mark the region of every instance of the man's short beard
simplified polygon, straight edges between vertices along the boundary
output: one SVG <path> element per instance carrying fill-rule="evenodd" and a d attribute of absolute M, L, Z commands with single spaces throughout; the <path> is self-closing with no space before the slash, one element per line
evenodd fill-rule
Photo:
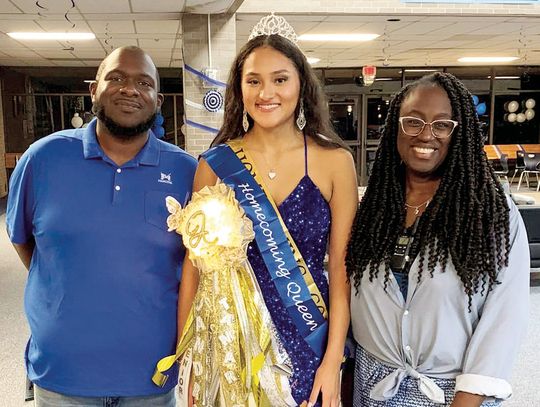
<path fill-rule="evenodd" d="M 156 116 L 156 111 L 145 121 L 134 126 L 127 127 L 119 124 L 106 114 L 105 109 L 101 104 L 95 104 L 92 109 L 98 118 L 105 126 L 112 136 L 125 141 L 130 140 L 141 134 L 146 133 L 154 124 Z"/>

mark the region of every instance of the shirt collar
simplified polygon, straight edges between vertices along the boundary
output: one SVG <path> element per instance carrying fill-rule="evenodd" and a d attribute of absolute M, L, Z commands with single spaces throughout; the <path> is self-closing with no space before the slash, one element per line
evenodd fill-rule
<path fill-rule="evenodd" d="M 160 151 L 159 142 L 150 129 L 148 140 L 139 152 L 130 162 L 135 165 L 140 165 L 157 166 L 159 163 Z M 96 129 L 97 119 L 93 119 L 84 130 L 82 137 L 83 145 L 83 153 L 85 159 L 102 158 L 106 156 L 97 140 Z"/>

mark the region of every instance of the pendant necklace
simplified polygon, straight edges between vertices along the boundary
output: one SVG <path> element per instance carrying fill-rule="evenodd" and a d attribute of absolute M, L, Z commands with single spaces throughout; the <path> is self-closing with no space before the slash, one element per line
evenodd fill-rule
<path fill-rule="evenodd" d="M 425 205 L 427 209 L 427 207 L 429 204 L 432 198 L 433 197 L 429 198 L 429 199 L 417 206 L 415 206 L 411 205 L 406 202 L 405 201 L 405 205 L 407 208 L 414 209 L 414 215 L 417 217 L 420 211 L 420 208 L 424 206 Z"/>
<path fill-rule="evenodd" d="M 268 169 L 267 175 L 270 180 L 274 180 L 277 176 L 277 173 L 275 167 L 271 167 L 268 163 L 268 162 L 265 156 L 262 153 L 260 154 L 264 160 L 266 165 L 269 170 Z M 276 164 L 277 166 L 277 163 Z"/>

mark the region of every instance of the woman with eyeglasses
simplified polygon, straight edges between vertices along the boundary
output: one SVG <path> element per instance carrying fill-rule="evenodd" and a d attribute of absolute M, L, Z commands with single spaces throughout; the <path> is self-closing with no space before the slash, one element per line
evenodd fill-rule
<path fill-rule="evenodd" d="M 529 256 L 526 232 L 517 208 L 505 194 L 484 154 L 482 138 L 471 95 L 460 81 L 450 74 L 434 73 L 406 86 L 396 95 L 391 103 L 371 176 L 355 220 L 347 255 L 347 270 L 351 283 L 351 314 L 354 337 L 357 342 L 354 399 L 354 407 L 452 406 L 457 407 L 497 406 L 513 394 L 508 379 L 528 317 L 529 279 Z"/>

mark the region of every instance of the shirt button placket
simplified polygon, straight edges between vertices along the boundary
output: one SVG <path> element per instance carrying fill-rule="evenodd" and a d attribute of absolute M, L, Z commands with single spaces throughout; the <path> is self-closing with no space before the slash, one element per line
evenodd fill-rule
<path fill-rule="evenodd" d="M 410 311 L 407 309 L 405 309 L 402 314 L 402 345 L 405 351 L 406 360 L 410 363 L 411 359 L 411 347 L 409 342 L 410 340 Z"/>
<path fill-rule="evenodd" d="M 120 179 L 120 174 L 122 174 L 122 170 L 121 168 L 117 168 L 115 172 L 114 181 L 113 202 L 114 203 L 118 203 L 120 200 L 120 195 L 119 195 L 121 190 Z"/>

